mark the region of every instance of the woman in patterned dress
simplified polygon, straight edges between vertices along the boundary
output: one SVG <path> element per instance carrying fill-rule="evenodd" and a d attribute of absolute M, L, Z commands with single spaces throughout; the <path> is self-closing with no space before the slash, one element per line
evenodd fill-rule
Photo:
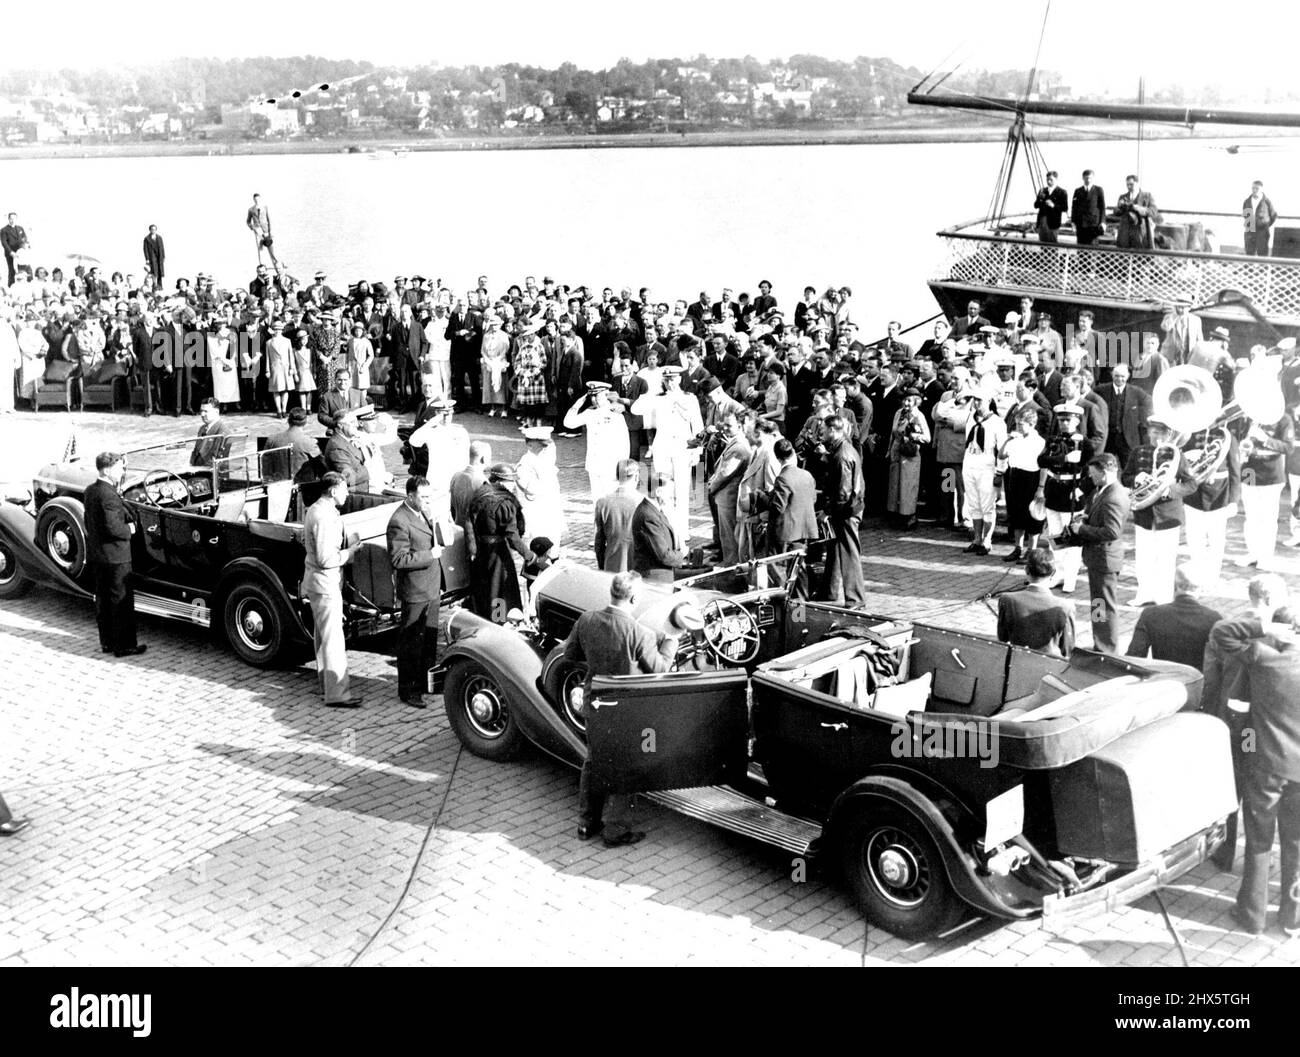
<path fill-rule="evenodd" d="M 521 338 L 515 360 L 515 407 L 520 412 L 522 425 L 537 426 L 546 411 L 547 391 L 545 374 L 546 360 L 543 348 L 535 333 L 526 330 Z"/>

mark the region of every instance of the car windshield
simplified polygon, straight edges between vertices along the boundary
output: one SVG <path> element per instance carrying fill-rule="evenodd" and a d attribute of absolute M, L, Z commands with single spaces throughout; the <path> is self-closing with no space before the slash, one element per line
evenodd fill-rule
<path fill-rule="evenodd" d="M 290 448 L 286 446 L 254 452 L 243 452 L 214 460 L 213 467 L 218 494 L 245 489 L 253 485 L 290 480 Z"/>

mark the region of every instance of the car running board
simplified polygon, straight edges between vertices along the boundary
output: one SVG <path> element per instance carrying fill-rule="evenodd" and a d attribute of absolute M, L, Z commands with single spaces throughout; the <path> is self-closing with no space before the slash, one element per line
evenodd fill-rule
<path fill-rule="evenodd" d="M 822 826 L 816 822 L 784 813 L 729 786 L 714 786 L 670 791 L 657 791 L 640 794 L 650 800 L 679 813 L 786 850 L 799 855 L 808 855 L 811 846 L 822 834 Z"/>

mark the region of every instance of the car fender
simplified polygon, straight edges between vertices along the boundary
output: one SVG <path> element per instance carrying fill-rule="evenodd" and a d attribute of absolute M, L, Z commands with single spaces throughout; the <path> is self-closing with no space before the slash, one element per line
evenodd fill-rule
<path fill-rule="evenodd" d="M 298 607 L 288 593 L 280 579 L 266 563 L 257 557 L 243 556 L 232 561 L 225 566 L 212 593 L 213 627 L 221 627 L 221 620 L 216 611 L 224 605 L 225 596 L 236 583 L 252 580 L 256 580 L 269 590 L 276 599 L 280 601 L 290 620 L 290 634 L 302 640 L 311 641 L 312 634 L 303 621 Z"/>
<path fill-rule="evenodd" d="M 581 767 L 587 756 L 587 746 L 563 721 L 556 710 L 538 688 L 544 660 L 523 637 L 511 629 L 483 621 L 460 637 L 439 657 L 439 667 L 447 669 L 458 660 L 472 660 L 483 666 L 498 682 L 507 695 L 521 729 L 529 741 L 548 754 L 573 767 Z"/>
<path fill-rule="evenodd" d="M 969 904 L 989 915 L 1004 918 L 1026 918 L 1037 912 L 1037 908 L 1010 907 L 977 873 L 974 861 L 963 849 L 951 825 L 931 798 L 907 782 L 893 776 L 871 775 L 856 782 L 837 797 L 821 839 L 830 847 L 839 841 L 845 821 L 852 810 L 862 808 L 873 799 L 894 804 L 908 811 L 925 827 L 939 848 L 948 878 L 956 894 Z"/>
<path fill-rule="evenodd" d="M 31 581 L 85 599 L 92 599 L 93 595 L 64 573 L 36 544 L 36 518 L 24 507 L 8 502 L 0 504 L 0 531 L 14 549 L 20 560 L 22 576 Z"/>

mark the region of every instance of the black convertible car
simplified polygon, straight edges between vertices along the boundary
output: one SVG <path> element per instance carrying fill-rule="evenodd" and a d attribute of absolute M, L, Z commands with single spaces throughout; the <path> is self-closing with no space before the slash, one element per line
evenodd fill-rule
<path fill-rule="evenodd" d="M 645 588 L 637 617 L 664 632 L 699 623 L 682 619 L 684 605 L 703 616 L 703 630 L 684 635 L 672 673 L 596 679 L 583 701 L 586 672 L 562 659 L 562 643 L 581 612 L 608 604 L 610 575 L 571 565 L 552 569 L 537 583 L 535 619 L 499 627 L 464 611 L 453 616 L 437 675 L 451 727 L 468 750 L 493 760 L 514 757 L 528 742 L 576 768 L 590 755 L 597 774 L 616 788 L 640 793 L 681 813 L 831 865 L 852 891 L 868 919 L 905 938 L 931 937 L 952 927 L 969 907 L 1004 920 L 1041 916 L 1051 924 L 1134 900 L 1180 876 L 1217 849 L 1236 804 L 1227 727 L 1199 710 L 1201 673 L 1185 666 L 1077 651 L 1069 661 L 975 635 L 791 599 L 784 586 L 759 586 L 738 594 L 713 589 L 708 576 Z M 743 570 L 758 581 L 801 556 L 786 555 Z"/>
<path fill-rule="evenodd" d="M 211 628 L 246 663 L 263 668 L 310 654 L 312 612 L 300 587 L 304 568 L 302 523 L 306 508 L 320 496 L 320 483 L 290 479 L 288 447 L 217 457 L 209 467 L 182 465 L 175 453 L 192 445 L 189 440 L 130 451 L 122 494 L 136 530 L 131 542 L 136 611 Z M 91 575 L 87 561 L 82 493 L 97 475 L 92 462 L 68 461 L 43 467 L 28 494 L 0 504 L 0 599 L 19 596 L 37 582 L 90 600 Z M 400 616 L 386 544 L 386 526 L 402 497 L 388 494 L 352 493 L 342 511 L 346 532 L 357 532 L 365 544 L 344 571 L 345 632 L 350 642 L 380 636 L 396 627 Z M 467 582 L 462 531 L 447 519 L 442 566 L 447 598 L 462 596 Z"/>

